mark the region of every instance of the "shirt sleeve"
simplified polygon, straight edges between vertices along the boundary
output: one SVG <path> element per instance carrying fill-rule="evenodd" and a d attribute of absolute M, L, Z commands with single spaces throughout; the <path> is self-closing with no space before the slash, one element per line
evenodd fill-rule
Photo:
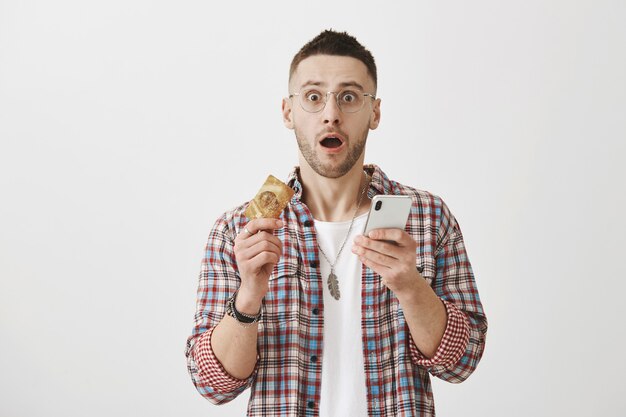
<path fill-rule="evenodd" d="M 227 393 L 232 392 L 246 385 L 249 379 L 238 379 L 232 376 L 225 370 L 212 350 L 211 341 L 212 334 L 215 328 L 212 328 L 201 335 L 194 347 L 193 353 L 198 370 L 198 379 L 202 384 L 213 387 L 217 393 Z"/>
<path fill-rule="evenodd" d="M 462 357 L 468 343 L 469 335 L 469 324 L 463 313 L 456 307 L 452 303 L 442 300 L 447 312 L 447 324 L 439 346 L 432 358 L 428 358 L 420 352 L 411 336 L 410 345 L 411 357 L 417 365 L 428 367 L 439 366 L 447 367 L 457 362 Z"/>
<path fill-rule="evenodd" d="M 448 317 L 446 329 L 441 342 L 433 358 L 427 359 L 419 351 L 411 339 L 410 344 L 412 359 L 416 364 L 426 367 L 431 374 L 447 382 L 458 383 L 468 378 L 476 368 L 484 351 L 487 329 L 487 321 L 478 292 L 471 265 L 467 255 L 460 227 L 444 202 L 437 199 L 442 211 L 437 223 L 437 231 L 435 255 L 435 275 L 431 283 L 433 290 L 444 303 Z"/>
<path fill-rule="evenodd" d="M 216 222 L 211 231 L 206 246 L 198 281 L 196 310 L 192 334 L 188 337 L 185 353 L 187 360 L 187 367 L 193 383 L 200 394 L 214 404 L 221 404 L 231 401 L 251 385 L 256 373 L 256 369 L 250 377 L 244 380 L 239 380 L 233 377 L 226 372 L 212 350 L 210 341 L 213 330 L 225 315 L 227 299 L 237 290 L 240 284 L 234 253 L 234 237 L 232 221 L 223 216 Z"/>

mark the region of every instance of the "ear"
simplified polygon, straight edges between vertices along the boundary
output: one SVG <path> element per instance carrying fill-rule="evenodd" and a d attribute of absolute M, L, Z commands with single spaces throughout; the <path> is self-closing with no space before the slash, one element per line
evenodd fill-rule
<path fill-rule="evenodd" d="M 290 99 L 288 98 L 283 98 L 282 101 L 282 108 L 283 122 L 285 126 L 289 129 L 294 129 L 294 125 L 292 111 L 292 103 Z"/>
<path fill-rule="evenodd" d="M 380 111 L 381 99 L 376 99 L 373 105 L 372 114 L 370 118 L 369 129 L 373 130 L 377 128 L 380 122 L 380 118 L 381 114 Z"/>

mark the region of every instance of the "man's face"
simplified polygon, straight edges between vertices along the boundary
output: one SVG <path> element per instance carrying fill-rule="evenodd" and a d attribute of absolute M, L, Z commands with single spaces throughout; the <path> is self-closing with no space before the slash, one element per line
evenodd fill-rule
<path fill-rule="evenodd" d="M 338 106 L 335 94 L 329 94 L 324 108 L 316 113 L 306 112 L 299 103 L 302 97 L 298 96 L 283 100 L 283 116 L 285 125 L 290 129 L 294 129 L 301 155 L 301 165 L 303 160 L 319 175 L 330 178 L 338 178 L 349 172 L 358 161 L 362 166 L 365 145 L 369 129 L 376 129 L 380 119 L 380 100 L 367 97 L 362 98 L 365 102 L 361 110 L 354 113 L 343 112 Z M 366 66 L 360 61 L 351 57 L 320 55 L 315 55 L 302 60 L 293 75 L 290 84 L 290 94 L 299 93 L 305 88 L 311 87 L 320 92 L 322 97 L 317 96 L 313 99 L 323 99 L 328 91 L 338 93 L 344 90 L 358 91 L 375 94 L 374 81 L 368 74 Z"/>

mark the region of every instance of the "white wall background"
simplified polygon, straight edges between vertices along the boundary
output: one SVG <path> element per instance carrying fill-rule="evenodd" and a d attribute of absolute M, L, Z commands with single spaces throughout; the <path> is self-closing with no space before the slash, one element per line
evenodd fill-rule
<path fill-rule="evenodd" d="M 366 160 L 380 165 L 393 178 L 443 196 L 461 224 L 490 326 L 485 357 L 474 375 L 462 385 L 433 384 L 439 416 L 626 416 L 623 349 L 626 339 L 623 308 L 624 281 L 626 94 L 626 3 L 620 0 L 430 1 L 383 4 L 379 1 L 237 2 L 114 0 L 109 2 L 0 0 L 0 416 L 243 416 L 249 392 L 226 406 L 214 407 L 195 392 L 187 373 L 183 351 L 193 320 L 197 274 L 209 228 L 221 212 L 252 197 L 268 173 L 284 178 L 297 160 L 294 134 L 282 126 L 280 110 L 291 58 L 303 44 L 325 28 L 347 30 L 373 51 L 378 64 L 383 123 L 370 137 Z"/>

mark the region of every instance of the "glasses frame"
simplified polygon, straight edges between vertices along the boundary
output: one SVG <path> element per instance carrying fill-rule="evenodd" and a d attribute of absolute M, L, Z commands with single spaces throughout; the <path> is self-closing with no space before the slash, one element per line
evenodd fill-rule
<path fill-rule="evenodd" d="M 327 103 L 329 94 L 334 94 L 337 105 L 341 112 L 347 114 L 351 114 L 356 113 L 362 110 L 365 104 L 365 100 L 363 100 L 361 107 L 357 110 L 349 112 L 344 111 L 339 101 L 339 94 L 347 90 L 340 90 L 339 92 L 327 91 L 324 97 L 324 104 L 319 110 L 315 111 L 310 111 L 305 108 L 301 97 L 303 97 L 302 92 L 306 88 L 302 88 L 298 93 L 293 93 L 289 94 L 288 98 L 290 99 L 295 96 L 299 97 L 298 101 L 300 105 L 303 110 L 309 113 L 318 113 L 324 110 Z M 370 97 L 376 101 L 376 95 L 369 93 L 364 93 L 363 91 L 362 95 L 366 97 Z"/>

